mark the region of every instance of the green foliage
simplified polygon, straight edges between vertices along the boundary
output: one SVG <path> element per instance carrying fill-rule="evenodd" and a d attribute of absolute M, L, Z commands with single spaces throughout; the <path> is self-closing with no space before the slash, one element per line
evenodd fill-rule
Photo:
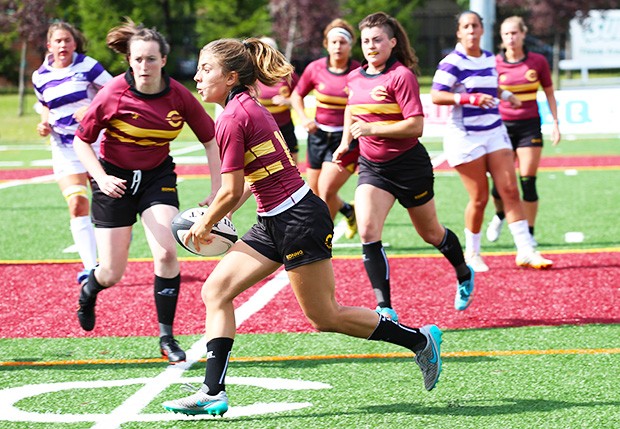
<path fill-rule="evenodd" d="M 213 40 L 223 38 L 238 38 L 267 35 L 271 34 L 271 22 L 267 0 L 237 0 L 231 1 L 209 0 L 198 0 L 196 12 L 197 19 L 196 26 L 198 49 Z"/>

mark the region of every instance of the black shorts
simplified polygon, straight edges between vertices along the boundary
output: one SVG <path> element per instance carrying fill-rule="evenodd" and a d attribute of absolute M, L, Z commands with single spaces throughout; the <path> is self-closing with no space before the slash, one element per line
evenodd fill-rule
<path fill-rule="evenodd" d="M 541 130 L 541 122 L 540 118 L 532 118 L 530 119 L 511 121 L 503 121 L 507 128 L 509 137 L 511 141 L 514 150 L 525 147 L 543 147 L 543 138 Z"/>
<path fill-rule="evenodd" d="M 151 170 L 125 170 L 103 160 L 100 161 L 106 173 L 127 180 L 125 194 L 120 198 L 112 198 L 102 192 L 95 181 L 91 179 L 92 191 L 92 218 L 96 227 L 109 228 L 131 226 L 136 222 L 138 215 L 151 206 L 159 204 L 168 205 L 178 208 L 179 202 L 176 185 L 177 181 L 177 176 L 174 170 L 175 164 L 170 156 L 157 167 Z"/>
<path fill-rule="evenodd" d="M 251 247 L 269 259 L 284 264 L 285 269 L 288 270 L 332 257 L 332 241 L 334 225 L 325 202 L 310 191 L 300 202 L 287 210 L 275 216 L 258 216 L 257 222 L 241 239 Z"/>
<path fill-rule="evenodd" d="M 295 132 L 295 128 L 291 120 L 286 124 L 281 126 L 280 129 L 284 138 L 290 153 L 294 154 L 299 152 L 298 141 Z"/>
<path fill-rule="evenodd" d="M 307 159 L 308 167 L 312 169 L 321 169 L 324 162 L 332 162 L 333 154 L 339 146 L 342 138 L 343 132 L 327 132 L 319 129 L 313 134 L 309 134 L 307 142 Z M 352 140 L 349 146 L 349 151 L 344 154 L 341 158 L 341 165 L 352 173 L 356 170 L 359 156 L 359 145 L 357 140 Z"/>
<path fill-rule="evenodd" d="M 386 191 L 393 195 L 403 207 L 409 208 L 423 205 L 434 197 L 434 178 L 432 165 L 428 153 L 423 145 L 419 143 L 410 150 L 387 162 L 381 163 L 373 162 L 360 155 L 358 185 L 367 184 Z"/>

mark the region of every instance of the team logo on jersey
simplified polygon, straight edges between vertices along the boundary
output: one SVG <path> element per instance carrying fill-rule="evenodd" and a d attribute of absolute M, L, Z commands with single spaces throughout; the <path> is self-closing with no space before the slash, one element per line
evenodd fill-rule
<path fill-rule="evenodd" d="M 290 97 L 291 93 L 290 88 L 286 86 L 281 86 L 283 87 L 280 87 L 279 91 L 278 91 L 281 96 L 286 98 Z"/>
<path fill-rule="evenodd" d="M 318 91 L 321 92 L 325 89 L 325 84 L 321 82 L 320 82 L 318 86 Z"/>
<path fill-rule="evenodd" d="M 131 116 L 133 120 L 137 120 L 138 119 L 140 115 L 136 112 L 133 112 L 131 115 Z"/>
<path fill-rule="evenodd" d="M 166 117 L 166 120 L 172 127 L 177 128 L 183 124 L 183 117 L 175 110 L 169 111 Z"/>
<path fill-rule="evenodd" d="M 525 74 L 525 78 L 530 82 L 534 82 L 538 80 L 538 78 L 537 71 L 533 69 L 529 69 Z"/>
<path fill-rule="evenodd" d="M 376 87 L 372 89 L 370 94 L 372 99 L 376 101 L 383 101 L 387 96 L 388 95 L 385 87 L 381 85 Z"/>
<path fill-rule="evenodd" d="M 506 81 L 507 80 L 507 76 L 504 74 L 500 74 L 499 77 L 499 82 L 502 83 Z"/>
<path fill-rule="evenodd" d="M 84 73 L 79 72 L 77 73 L 76 73 L 70 78 L 74 81 L 86 81 L 88 80 L 86 74 Z"/>
<path fill-rule="evenodd" d="M 325 244 L 328 249 L 332 249 L 332 244 L 333 234 L 328 234 L 325 239 Z"/>

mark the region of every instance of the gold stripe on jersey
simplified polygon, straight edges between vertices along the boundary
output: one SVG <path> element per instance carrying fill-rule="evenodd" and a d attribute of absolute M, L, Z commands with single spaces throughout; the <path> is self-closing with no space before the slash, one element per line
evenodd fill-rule
<path fill-rule="evenodd" d="M 525 84 L 513 85 L 500 85 L 501 90 L 507 90 L 514 93 L 517 93 L 537 91 L 539 86 L 540 86 L 540 82 L 539 81 L 535 81 L 535 82 Z"/>
<path fill-rule="evenodd" d="M 159 139 L 165 139 L 169 141 L 174 140 L 178 136 L 182 129 L 182 127 L 175 130 L 163 130 L 142 128 L 134 126 L 118 119 L 112 119 L 110 122 L 111 127 L 119 130 L 128 135 L 134 136 L 135 138 L 148 137 Z"/>
<path fill-rule="evenodd" d="M 118 141 L 122 143 L 136 144 L 142 146 L 164 146 L 170 143 L 170 141 L 158 141 L 158 142 L 146 139 L 137 139 L 130 137 L 124 136 L 109 130 L 106 132 L 112 137 Z"/>
<path fill-rule="evenodd" d="M 400 106 L 396 103 L 380 104 L 374 104 L 355 104 L 350 106 L 351 113 L 354 115 L 373 114 L 398 114 L 402 113 Z"/>
<path fill-rule="evenodd" d="M 537 94 L 535 93 L 527 93 L 525 94 L 514 94 L 519 100 L 524 101 L 529 101 L 536 100 L 537 98 Z"/>
<path fill-rule="evenodd" d="M 342 97 L 334 96 L 323 94 L 317 91 L 316 94 L 316 98 L 317 106 L 319 103 L 328 107 L 325 108 L 337 108 L 346 106 L 348 99 L 347 97 Z"/>
<path fill-rule="evenodd" d="M 284 167 L 281 161 L 277 161 L 269 165 L 255 171 L 246 176 L 245 177 L 245 181 L 251 184 L 252 183 L 259 181 L 275 173 L 284 169 Z"/>
<path fill-rule="evenodd" d="M 288 106 L 281 106 L 272 105 L 268 106 L 265 106 L 268 111 L 273 114 L 274 113 L 281 113 L 286 111 L 289 109 Z"/>
<path fill-rule="evenodd" d="M 275 152 L 276 149 L 274 145 L 272 140 L 269 140 L 252 147 L 251 150 L 246 151 L 244 158 L 244 165 L 246 166 L 253 161 L 258 158 L 265 155 Z"/>

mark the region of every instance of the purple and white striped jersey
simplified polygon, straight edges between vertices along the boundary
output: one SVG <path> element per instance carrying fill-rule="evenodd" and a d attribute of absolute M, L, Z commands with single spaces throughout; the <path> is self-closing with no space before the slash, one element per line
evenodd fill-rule
<path fill-rule="evenodd" d="M 467 56 L 463 47 L 459 42 L 453 51 L 446 56 L 439 64 L 433 79 L 432 90 L 445 91 L 462 94 L 485 93 L 497 98 L 498 92 L 498 76 L 495 55 L 483 49 L 480 57 Z M 450 118 L 451 124 L 459 129 L 469 132 L 483 132 L 502 126 L 502 121 L 497 107 L 486 109 L 469 104 L 453 106 Z"/>
<path fill-rule="evenodd" d="M 46 58 L 41 66 L 31 75 L 35 94 L 40 103 L 49 109 L 49 117 L 48 121 L 53 131 L 51 135 L 52 144 L 63 146 L 72 146 L 74 135 L 78 127 L 78 123 L 73 116 L 76 110 L 84 106 L 88 106 L 99 89 L 107 82 L 113 78 L 99 62 L 92 58 L 83 54 L 74 53 L 72 65 L 64 68 L 52 68 L 53 58 L 51 54 Z"/>

